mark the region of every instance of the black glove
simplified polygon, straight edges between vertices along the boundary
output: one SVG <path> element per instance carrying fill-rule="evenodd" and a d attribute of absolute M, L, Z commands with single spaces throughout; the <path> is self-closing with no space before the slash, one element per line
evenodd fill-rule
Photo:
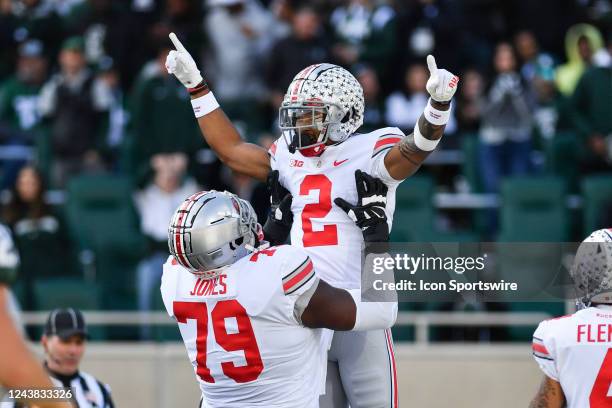
<path fill-rule="evenodd" d="M 292 197 L 288 190 L 283 187 L 279 182 L 279 173 L 277 169 L 269 173 L 267 181 L 268 192 L 270 192 L 271 210 L 263 229 L 265 240 L 269 242 L 273 245 L 283 244 L 287 241 L 293 221 L 293 215 L 291 211 Z"/>
<path fill-rule="evenodd" d="M 356 185 L 358 196 L 358 202 L 355 206 L 350 204 L 342 198 L 335 198 L 334 203 L 347 213 L 349 217 L 353 220 L 362 231 L 363 237 L 365 242 L 388 242 L 389 238 L 389 229 L 385 212 L 386 204 L 387 186 L 379 179 L 373 177 L 357 169 L 355 175 Z"/>

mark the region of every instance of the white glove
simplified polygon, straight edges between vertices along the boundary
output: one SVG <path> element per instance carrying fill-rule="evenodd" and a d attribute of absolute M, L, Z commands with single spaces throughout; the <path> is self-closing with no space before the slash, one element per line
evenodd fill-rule
<path fill-rule="evenodd" d="M 427 90 L 433 100 L 439 102 L 446 102 L 451 100 L 457 89 L 457 85 L 459 81 L 459 77 L 444 69 L 438 69 L 436 64 L 435 59 L 432 55 L 427 55 L 427 63 L 430 73 L 430 77 L 427 82 L 426 87 Z"/>
<path fill-rule="evenodd" d="M 185 48 L 174 33 L 170 33 L 169 37 L 173 44 L 176 50 L 171 50 L 167 56 L 165 65 L 169 74 L 173 74 L 186 88 L 193 88 L 200 83 L 203 79 L 199 71 L 193 58 Z"/>

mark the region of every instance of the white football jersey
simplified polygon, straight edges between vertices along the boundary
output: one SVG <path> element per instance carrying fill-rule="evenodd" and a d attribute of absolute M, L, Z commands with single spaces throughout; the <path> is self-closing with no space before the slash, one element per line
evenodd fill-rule
<path fill-rule="evenodd" d="M 331 285 L 345 289 L 355 289 L 360 288 L 362 232 L 343 210 L 332 202 L 339 197 L 352 204 L 357 204 L 357 193 L 354 173 L 358 169 L 383 180 L 388 187 L 386 211 L 390 229 L 392 224 L 395 201 L 395 192 L 399 181 L 392 180 L 388 174 L 381 174 L 381 162 L 386 154 L 404 135 L 399 128 L 383 128 L 367 134 L 354 134 L 342 143 L 328 146 L 320 157 L 306 157 L 297 151 L 292 154 L 282 137 L 273 144 L 269 151 L 271 168 L 279 171 L 279 181 L 293 196 L 292 204 L 293 220 L 291 231 L 291 245 L 302 246 L 311 258 L 320 277 Z"/>
<path fill-rule="evenodd" d="M 279 246 L 256 252 L 243 258 L 229 267 L 217 279 L 203 280 L 186 270 L 170 257 L 164 266 L 161 289 L 162 297 L 168 313 L 176 319 L 205 401 L 206 408 L 258 407 L 279 408 L 291 408 L 296 407 L 317 408 L 319 395 L 324 392 L 327 351 L 322 329 L 309 329 L 300 325 L 293 314 L 296 299 L 317 281 L 312 262 L 301 249 L 289 246 Z"/>
<path fill-rule="evenodd" d="M 534 334 L 532 347 L 535 360 L 546 375 L 560 383 L 567 401 L 568 408 L 595 408 L 612 407 L 612 307 L 599 306 L 586 308 L 571 315 L 541 322 Z"/>

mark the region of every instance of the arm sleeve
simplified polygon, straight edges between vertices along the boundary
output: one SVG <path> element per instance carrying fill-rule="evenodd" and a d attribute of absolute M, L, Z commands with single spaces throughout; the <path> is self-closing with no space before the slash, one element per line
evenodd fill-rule
<path fill-rule="evenodd" d="M 361 290 L 359 289 L 348 290 L 356 305 L 356 314 L 355 325 L 351 331 L 364 331 L 380 329 L 386 329 L 392 327 L 397 318 L 398 307 L 397 302 L 372 302 L 362 301 Z"/>
<path fill-rule="evenodd" d="M 550 324 L 547 320 L 540 323 L 533 336 L 532 347 L 532 353 L 541 370 L 550 378 L 556 381 L 560 381 L 556 364 L 554 342 L 550 333 Z"/>

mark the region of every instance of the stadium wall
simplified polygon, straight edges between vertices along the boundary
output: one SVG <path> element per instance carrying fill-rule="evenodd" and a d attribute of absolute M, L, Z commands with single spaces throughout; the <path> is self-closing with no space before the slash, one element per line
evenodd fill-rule
<path fill-rule="evenodd" d="M 529 345 L 432 345 L 428 346 L 396 345 L 396 355 L 401 407 L 453 408 L 477 408 L 482 407 L 513 408 L 527 406 L 538 388 L 542 375 L 532 358 Z M 134 407 L 138 406 L 151 408 L 196 407 L 199 400 L 199 391 L 182 343 L 90 343 L 87 348 L 82 369 L 93 374 L 111 386 L 117 407 Z M 41 353 L 40 347 L 36 347 L 36 352 Z"/>

